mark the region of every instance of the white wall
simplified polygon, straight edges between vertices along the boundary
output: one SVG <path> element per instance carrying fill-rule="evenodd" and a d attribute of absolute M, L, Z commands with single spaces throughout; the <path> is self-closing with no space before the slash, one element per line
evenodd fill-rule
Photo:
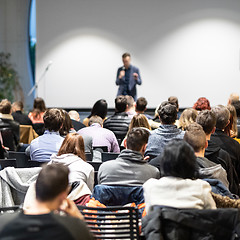
<path fill-rule="evenodd" d="M 154 107 L 171 95 L 179 96 L 180 107 L 192 106 L 198 97 L 206 96 L 212 104 L 226 104 L 229 94 L 238 90 L 240 86 L 240 1 L 230 0 L 226 1 L 212 0 L 193 1 L 189 0 L 120 0 L 37 0 L 37 74 L 36 79 L 40 78 L 49 62 L 54 61 L 47 73 L 39 84 L 38 95 L 45 98 L 47 106 L 70 107 L 91 107 L 96 100 L 104 97 L 108 102 L 110 107 L 114 107 L 114 101 L 117 91 L 115 80 L 117 68 L 122 65 L 121 58 L 122 53 L 128 50 L 132 55 L 132 63 L 140 68 L 143 81 L 143 85 L 138 88 L 138 96 L 145 96 L 149 103 L 149 107 Z"/>
<path fill-rule="evenodd" d="M 30 0 L 0 0 L 0 52 L 11 53 L 10 61 L 17 72 L 19 77 L 19 81 L 21 86 L 24 93 L 25 105 L 25 109 L 29 109 L 32 108 L 33 96 L 26 96 L 32 86 L 32 81 L 30 69 L 29 55 L 28 44 L 28 15 Z"/>

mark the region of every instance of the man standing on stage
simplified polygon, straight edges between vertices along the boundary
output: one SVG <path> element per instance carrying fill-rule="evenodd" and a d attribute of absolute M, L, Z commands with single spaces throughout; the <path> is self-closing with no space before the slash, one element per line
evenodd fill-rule
<path fill-rule="evenodd" d="M 137 67 L 133 66 L 130 64 L 131 60 L 131 57 L 129 53 L 124 53 L 122 56 L 123 66 L 118 69 L 117 74 L 116 81 L 116 85 L 119 85 L 117 96 L 120 95 L 129 95 L 133 97 L 136 102 L 137 97 L 136 86 L 136 84 L 141 85 L 142 81 L 140 75 L 139 70 Z"/>

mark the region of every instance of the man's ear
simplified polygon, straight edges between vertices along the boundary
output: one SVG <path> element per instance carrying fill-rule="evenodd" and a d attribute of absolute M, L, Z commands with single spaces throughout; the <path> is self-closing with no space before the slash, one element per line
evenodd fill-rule
<path fill-rule="evenodd" d="M 127 143 L 126 145 L 127 138 L 126 140 L 125 138 L 123 143 L 125 148 L 127 149 Z"/>
<path fill-rule="evenodd" d="M 145 153 L 147 145 L 147 143 L 143 145 L 141 151 L 143 154 Z"/>
<path fill-rule="evenodd" d="M 205 150 L 208 146 L 208 141 L 206 139 L 205 144 Z"/>

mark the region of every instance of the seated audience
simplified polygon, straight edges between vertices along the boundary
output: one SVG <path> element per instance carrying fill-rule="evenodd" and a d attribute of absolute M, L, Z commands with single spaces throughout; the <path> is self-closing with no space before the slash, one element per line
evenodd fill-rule
<path fill-rule="evenodd" d="M 38 97 L 34 99 L 33 109 L 28 115 L 28 116 L 32 122 L 33 124 L 40 123 L 44 123 L 43 116 L 43 115 L 46 110 L 46 108 L 45 103 L 43 99 L 39 97 Z"/>
<path fill-rule="evenodd" d="M 141 97 L 139 99 L 138 97 L 136 104 L 136 108 L 135 110 L 137 114 L 144 114 L 147 118 L 148 119 L 153 119 L 153 117 L 145 113 L 146 109 L 147 111 L 147 105 L 148 103 L 146 99 L 147 98 Z"/>
<path fill-rule="evenodd" d="M 21 125 L 32 125 L 32 122 L 27 115 L 23 113 L 23 105 L 22 101 L 17 101 L 12 104 L 12 115 L 15 121 L 17 122 Z"/>
<path fill-rule="evenodd" d="M 127 95 L 125 96 L 127 100 L 127 106 L 126 113 L 127 113 L 129 118 L 132 119 L 132 117 L 136 114 L 135 107 L 136 104 L 132 96 Z"/>
<path fill-rule="evenodd" d="M 193 109 L 198 110 L 196 111 L 201 111 L 206 109 L 211 110 L 210 103 L 208 99 L 204 97 L 200 97 L 202 98 L 199 98 L 195 104 L 193 105 Z"/>
<path fill-rule="evenodd" d="M 88 136 L 92 137 L 93 144 L 92 142 L 93 147 L 103 146 L 107 146 L 108 148 L 108 152 L 112 152 L 119 153 L 120 151 L 117 139 L 113 132 L 108 129 L 104 128 L 103 127 L 103 121 L 101 117 L 97 116 L 92 116 L 89 120 L 89 127 L 86 127 L 78 131 L 79 134 L 84 137 L 88 137 Z"/>
<path fill-rule="evenodd" d="M 196 110 L 192 108 L 187 108 L 189 109 L 185 109 L 182 113 L 177 124 L 175 125 L 179 126 L 177 127 L 183 130 L 187 130 L 185 129 L 192 123 L 196 121 L 196 118 L 198 114 L 197 110 Z"/>
<path fill-rule="evenodd" d="M 211 178 L 220 180 L 227 188 L 229 187 L 229 183 L 227 179 L 227 175 L 225 170 L 223 169 L 221 165 L 208 160 L 205 156 L 204 158 L 205 149 L 207 148 L 208 143 L 206 139 L 206 135 L 204 131 L 203 130 L 202 126 L 197 123 L 193 123 L 188 126 L 186 133 L 185 131 L 184 140 L 190 145 L 191 145 L 195 153 L 196 157 L 197 164 L 200 169 L 200 171 L 204 178 Z"/>
<path fill-rule="evenodd" d="M 67 111 L 63 110 L 62 110 L 64 118 L 63 124 L 60 130 L 59 131 L 60 135 L 63 137 L 64 137 L 69 133 L 71 133 L 76 132 L 73 127 L 73 125 L 69 115 Z"/>
<path fill-rule="evenodd" d="M 231 158 L 234 167 L 238 175 L 239 180 L 240 178 L 240 147 L 239 143 L 225 133 L 224 132 L 224 128 L 229 124 L 230 114 L 229 110 L 224 106 L 220 105 L 219 105 L 215 107 L 214 106 L 213 111 L 216 117 L 216 129 L 215 133 L 211 135 L 211 140 L 221 148 L 227 152 L 228 152 Z"/>
<path fill-rule="evenodd" d="M 104 119 L 105 121 L 107 115 L 108 105 L 106 101 L 107 100 L 101 99 L 97 101 L 94 105 L 91 111 L 91 113 L 88 117 L 83 120 L 83 124 L 86 126 L 89 126 L 89 120 L 91 117 L 96 115 L 102 118 L 104 122 Z"/>
<path fill-rule="evenodd" d="M 45 165 L 39 173 L 36 183 L 36 200 L 30 208 L 23 211 L 12 213 L 7 213 L 0 216 L 0 239 L 50 239 L 90 239 L 94 239 L 84 222 L 84 218 L 72 200 L 66 199 L 69 191 L 68 179 L 69 169 L 65 166 L 61 164 L 52 164 L 50 165 Z M 58 211 L 66 213 L 64 215 L 59 213 Z"/>
<path fill-rule="evenodd" d="M 238 136 L 237 121 L 237 116 L 235 107 L 232 105 L 227 105 L 227 109 L 229 110 L 230 114 L 229 124 L 224 128 L 224 132 L 229 136 L 232 138 L 234 138 Z"/>
<path fill-rule="evenodd" d="M 148 140 L 149 135 L 149 131 L 142 128 L 134 128 L 127 134 L 126 149 L 122 150 L 118 158 L 102 163 L 99 169 L 98 174 L 98 184 L 111 185 L 134 186 L 141 186 L 144 182 L 150 178 L 159 178 L 160 176 L 158 169 L 148 164 L 146 160 L 144 160 L 144 154 Z"/>
<path fill-rule="evenodd" d="M 205 150 L 205 152 L 204 156 L 209 160 L 217 164 L 221 164 L 224 169 L 225 169 L 227 173 L 227 177 L 229 184 L 229 190 L 233 193 L 239 195 L 239 194 L 238 177 L 236 172 L 233 166 L 232 161 L 229 155 L 226 151 L 222 149 L 216 144 L 212 141 L 211 140 L 211 136 L 215 131 L 216 119 L 215 115 L 212 110 L 204 110 L 200 112 L 199 113 L 196 119 L 196 122 L 201 125 L 206 135 L 206 139 L 208 142 L 208 146 Z"/>
<path fill-rule="evenodd" d="M 73 126 L 75 130 L 76 131 L 77 131 L 85 127 L 85 125 L 84 124 L 80 122 L 80 117 L 78 112 L 74 110 L 72 110 L 68 112 L 69 116 L 71 119 Z"/>
<path fill-rule="evenodd" d="M 161 154 L 166 144 L 173 139 L 182 139 L 184 136 L 184 132 L 176 127 L 175 122 L 177 118 L 177 110 L 176 106 L 166 101 L 160 105 L 160 106 L 158 110 L 159 117 L 161 124 L 159 128 L 153 131 L 149 138 L 148 144 L 146 149 L 145 156 L 149 156 L 150 158 L 151 159 Z"/>
<path fill-rule="evenodd" d="M 19 143 L 20 137 L 19 127 L 19 123 L 13 120 L 13 116 L 11 115 L 12 109 L 11 103 L 6 99 L 3 99 L 0 103 L 0 119 L 1 119 L 4 126 L 10 128 L 12 132 L 13 136 L 13 142 L 11 143 L 9 143 L 7 139 L 4 139 L 3 138 L 3 142 L 8 142 L 10 145 L 4 144 L 6 148 L 7 147 L 11 149 L 9 150 L 16 151 Z M 4 138 L 4 136 L 2 137 Z"/>
<path fill-rule="evenodd" d="M 115 114 L 106 119 L 103 124 L 103 127 L 108 129 L 112 131 L 115 135 L 119 143 L 121 143 L 128 131 L 128 128 L 131 120 L 126 112 L 127 108 L 127 100 L 125 96 L 121 95 L 115 99 Z"/>
<path fill-rule="evenodd" d="M 57 154 L 53 154 L 50 158 L 50 160 L 49 164 L 56 163 L 61 163 L 69 167 L 70 172 L 69 179 L 69 183 L 71 184 L 75 182 L 81 181 L 81 180 L 85 182 L 91 191 L 93 190 L 94 180 L 94 169 L 90 164 L 86 162 L 84 148 L 84 142 L 82 136 L 76 133 L 69 133 L 64 140 Z"/>
<path fill-rule="evenodd" d="M 57 153 L 59 150 L 64 138 L 60 136 L 59 131 L 63 124 L 64 118 L 62 111 L 58 109 L 53 108 L 46 111 L 43 116 L 45 131 L 43 135 L 33 140 L 30 145 L 30 156 L 31 160 L 46 162 L 50 160 L 50 156 L 54 153 Z"/>
<path fill-rule="evenodd" d="M 161 161 L 161 169 L 163 169 L 163 176 L 159 180 L 153 179 L 148 180 L 143 186 L 147 214 L 151 207 L 155 205 L 167 206 L 177 208 L 186 208 L 209 209 L 215 209 L 216 207 L 215 203 L 211 195 L 211 186 L 206 182 L 197 178 L 198 176 L 198 169 L 194 152 L 189 144 L 182 140 L 173 140 L 164 148 Z"/>

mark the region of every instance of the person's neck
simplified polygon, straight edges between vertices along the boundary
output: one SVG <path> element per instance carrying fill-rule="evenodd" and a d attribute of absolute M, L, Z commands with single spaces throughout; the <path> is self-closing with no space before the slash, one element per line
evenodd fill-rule
<path fill-rule="evenodd" d="M 140 111 L 136 110 L 136 113 L 139 114 L 144 114 L 144 111 Z"/>
<path fill-rule="evenodd" d="M 212 134 L 208 134 L 208 136 L 206 133 L 206 140 L 209 141 L 210 141 L 211 135 Z"/>
<path fill-rule="evenodd" d="M 195 156 L 198 157 L 204 157 L 205 151 L 205 149 L 202 150 L 198 152 L 195 152 Z"/>
<path fill-rule="evenodd" d="M 24 213 L 30 215 L 39 215 L 46 214 L 50 213 L 50 212 L 58 209 L 58 207 L 55 202 L 43 202 L 36 200 L 35 200 L 34 204 L 28 209 L 24 210 Z"/>

